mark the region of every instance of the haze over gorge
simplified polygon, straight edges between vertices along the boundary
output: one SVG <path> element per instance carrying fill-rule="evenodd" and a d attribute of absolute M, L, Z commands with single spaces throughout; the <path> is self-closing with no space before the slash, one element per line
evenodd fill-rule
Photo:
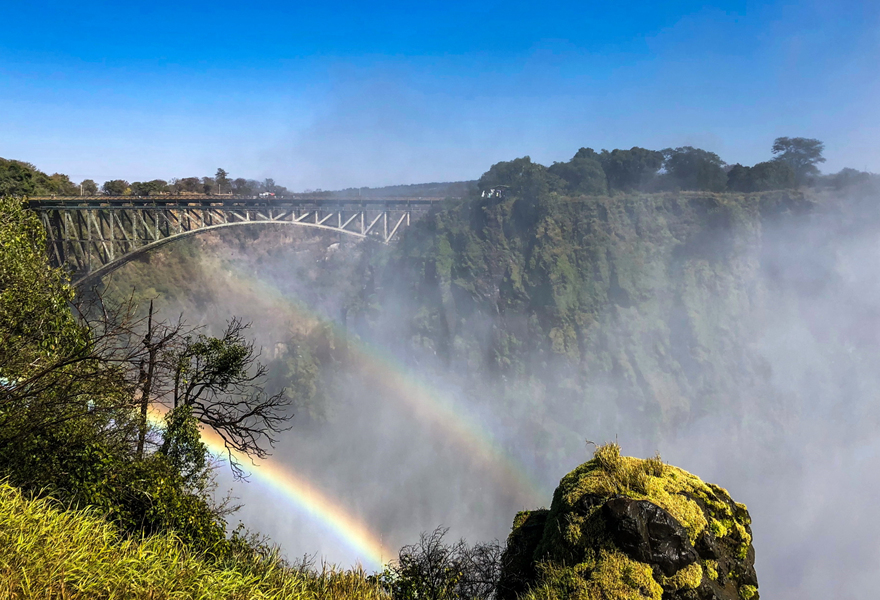
<path fill-rule="evenodd" d="M 505 540 L 517 511 L 547 506 L 561 476 L 590 458 L 593 443 L 616 441 L 627 455 L 647 457 L 659 452 L 663 460 L 724 487 L 749 510 L 760 593 L 773 598 L 867 597 L 873 589 L 879 527 L 866 519 L 876 489 L 879 333 L 877 277 L 880 219 L 877 176 L 847 168 L 836 175 L 820 175 L 821 142 L 780 137 L 775 160 L 749 167 L 725 165 L 716 154 L 697 149 L 578 151 L 571 160 L 545 167 L 526 157 L 495 164 L 478 180 L 440 189 L 454 194 L 388 244 L 287 225 L 260 225 L 207 232 L 164 246 L 103 277 L 97 290 L 107 303 L 134 302 L 143 315 L 152 300 L 157 320 L 173 321 L 182 313 L 188 323 L 218 337 L 234 316 L 246 323 L 266 368 L 265 388 L 269 395 L 281 390 L 293 416 L 267 458 L 242 463 L 251 481 L 234 481 L 228 466 L 216 469 L 218 499 L 230 488 L 243 508 L 228 518 L 269 536 L 291 560 L 308 553 L 346 566 L 359 561 L 372 570 L 438 525 L 450 528 L 446 539 Z M 208 448 L 223 453 L 223 440 L 208 438 Z"/>

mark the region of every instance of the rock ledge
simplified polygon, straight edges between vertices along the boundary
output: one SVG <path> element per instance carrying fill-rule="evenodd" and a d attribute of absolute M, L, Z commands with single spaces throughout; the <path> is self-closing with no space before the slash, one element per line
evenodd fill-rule
<path fill-rule="evenodd" d="M 500 600 L 642 600 L 759 600 L 749 515 L 745 505 L 734 502 L 726 491 L 683 470 L 663 463 L 658 457 L 645 460 L 621 456 L 617 443 L 598 447 L 593 458 L 564 477 L 557 488 L 550 508 L 521 512 L 516 516 L 503 558 L 503 566 L 498 593 Z"/>

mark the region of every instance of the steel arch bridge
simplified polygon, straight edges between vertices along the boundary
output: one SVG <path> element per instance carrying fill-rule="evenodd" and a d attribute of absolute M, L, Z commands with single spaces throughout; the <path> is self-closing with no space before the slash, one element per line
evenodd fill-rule
<path fill-rule="evenodd" d="M 438 203 L 439 198 L 312 198 L 303 196 L 283 199 L 214 197 L 160 197 L 30 198 L 30 207 L 38 213 L 47 233 L 47 243 L 51 264 L 71 270 L 74 285 L 81 286 L 93 283 L 101 276 L 157 247 L 200 232 L 228 227 L 282 224 L 313 228 L 386 243 L 393 241 L 400 232 Z"/>

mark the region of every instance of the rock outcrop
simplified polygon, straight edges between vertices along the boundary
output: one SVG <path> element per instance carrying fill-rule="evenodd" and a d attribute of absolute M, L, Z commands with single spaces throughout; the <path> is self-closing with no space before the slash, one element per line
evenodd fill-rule
<path fill-rule="evenodd" d="M 644 460 L 620 456 L 619 445 L 610 444 L 597 448 L 593 458 L 564 477 L 555 492 L 550 509 L 521 512 L 516 516 L 503 558 L 503 568 L 498 588 L 500 600 L 643 600 L 759 600 L 749 515 L 745 505 L 734 502 L 724 488 L 710 484 L 683 470 L 663 463 L 658 457 Z"/>

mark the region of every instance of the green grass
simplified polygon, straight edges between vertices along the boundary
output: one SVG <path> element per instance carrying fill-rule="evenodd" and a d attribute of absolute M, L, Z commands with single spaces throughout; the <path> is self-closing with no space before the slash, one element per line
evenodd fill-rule
<path fill-rule="evenodd" d="M 56 502 L 46 499 L 28 500 L 16 488 L 0 482 L 0 599 L 82 600 L 249 599 L 360 599 L 371 600 L 385 597 L 375 584 L 370 583 L 362 570 L 341 570 L 330 567 L 315 572 L 286 568 L 274 557 L 241 557 L 221 565 L 209 563 L 193 553 L 173 535 L 158 535 L 135 539 L 123 536 L 109 523 L 91 510 L 65 510 Z"/>

